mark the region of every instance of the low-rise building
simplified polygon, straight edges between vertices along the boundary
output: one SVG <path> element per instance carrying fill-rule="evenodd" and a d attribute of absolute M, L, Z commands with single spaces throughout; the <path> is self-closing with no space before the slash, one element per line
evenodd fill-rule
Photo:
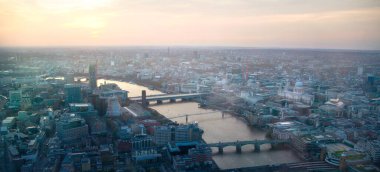
<path fill-rule="evenodd" d="M 56 123 L 56 128 L 58 137 L 62 139 L 63 142 L 67 142 L 78 139 L 88 136 L 88 126 L 85 122 L 85 120 L 78 115 L 72 114 L 62 114 L 64 115 L 60 117 Z"/>

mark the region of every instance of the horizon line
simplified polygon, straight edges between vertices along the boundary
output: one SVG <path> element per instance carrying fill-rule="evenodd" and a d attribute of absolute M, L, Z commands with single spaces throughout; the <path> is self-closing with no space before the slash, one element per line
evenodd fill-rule
<path fill-rule="evenodd" d="M 10 46 L 6 46 L 0 45 L 1 50 L 2 49 L 7 48 L 31 48 L 35 49 L 42 48 L 145 48 L 173 48 L 208 48 L 220 48 L 241 49 L 252 49 L 273 50 L 316 50 L 329 51 L 333 50 L 344 51 L 380 51 L 380 49 L 364 49 L 342 48 L 324 48 L 296 47 L 287 47 L 265 46 L 246 46 L 224 45 L 51 45 L 53 46 L 45 45 L 33 45 L 29 46 L 25 45 L 14 46 L 14 45 Z"/>

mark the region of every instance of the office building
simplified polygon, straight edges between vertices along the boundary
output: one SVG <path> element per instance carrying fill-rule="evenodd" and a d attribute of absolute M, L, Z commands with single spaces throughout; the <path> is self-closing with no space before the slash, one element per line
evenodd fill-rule
<path fill-rule="evenodd" d="M 16 118 L 14 117 L 8 117 L 3 120 L 1 125 L 2 127 L 11 128 L 15 125 L 16 121 Z"/>
<path fill-rule="evenodd" d="M 89 67 L 89 85 L 92 91 L 93 90 L 97 88 L 97 65 L 95 64 L 91 64 Z"/>
<path fill-rule="evenodd" d="M 172 141 L 172 129 L 174 129 L 174 128 L 166 126 L 155 126 L 154 129 L 154 140 L 157 145 L 163 145 L 167 144 L 167 143 Z"/>
<path fill-rule="evenodd" d="M 9 91 L 9 107 L 12 108 L 19 108 L 21 106 L 22 100 L 22 91 L 20 90 L 15 90 L 13 91 Z"/>
<path fill-rule="evenodd" d="M 207 145 L 203 144 L 199 144 L 194 148 L 192 148 L 188 150 L 188 154 L 182 155 L 178 155 L 173 158 L 173 168 L 177 171 L 184 171 L 198 167 L 202 166 L 204 168 L 211 168 L 212 166 L 212 150 Z"/>
<path fill-rule="evenodd" d="M 135 136 L 131 139 L 132 149 L 133 150 L 141 150 L 151 148 L 153 147 L 153 142 L 151 136 L 144 134 L 140 134 Z"/>
<path fill-rule="evenodd" d="M 380 162 L 380 142 L 379 140 L 376 140 L 368 142 L 369 153 L 371 158 L 373 162 L 379 164 Z"/>
<path fill-rule="evenodd" d="M 18 113 L 17 120 L 22 121 L 23 121 L 23 122 L 28 120 L 29 118 L 29 116 L 26 111 L 19 111 Z"/>
<path fill-rule="evenodd" d="M 65 101 L 67 104 L 72 103 L 80 103 L 82 100 L 81 89 L 80 85 L 70 84 L 65 84 L 64 88 L 65 94 Z"/>
<path fill-rule="evenodd" d="M 78 115 L 72 114 L 65 114 L 61 116 L 56 125 L 57 134 L 60 139 L 64 142 L 72 141 L 73 140 L 80 139 L 86 136 L 88 136 L 88 126 L 85 122 L 85 120 Z"/>
<path fill-rule="evenodd" d="M 91 103 L 70 103 L 69 106 L 69 112 L 72 113 L 79 115 L 84 118 L 87 122 L 91 122 L 94 118 L 96 118 L 98 113 L 97 110 L 96 111 Z"/>

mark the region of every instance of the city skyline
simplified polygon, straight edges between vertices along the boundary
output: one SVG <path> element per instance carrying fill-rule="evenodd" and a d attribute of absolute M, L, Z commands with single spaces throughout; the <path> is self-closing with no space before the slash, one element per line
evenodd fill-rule
<path fill-rule="evenodd" d="M 380 46 L 380 1 L 372 0 L 317 1 L 307 2 L 299 2 L 291 0 L 279 1 L 263 1 L 259 0 L 251 1 L 190 1 L 183 3 L 168 0 L 159 2 L 147 0 L 138 2 L 124 1 L 62 1 L 58 0 L 54 1 L 37 0 L 33 1 L 14 1 L 0 0 L 0 24 L 4 27 L 0 28 L 0 46 L 156 46 L 224 46 L 270 48 L 354 49 L 379 50 Z"/>
<path fill-rule="evenodd" d="M 380 171 L 380 70 L 379 51 L 318 50 L 302 49 L 279 49 L 172 47 L 168 47 L 66 48 L 32 48 L 0 48 L 0 171 L 18 172 L 41 171 L 248 171 L 288 172 L 299 171 Z"/>

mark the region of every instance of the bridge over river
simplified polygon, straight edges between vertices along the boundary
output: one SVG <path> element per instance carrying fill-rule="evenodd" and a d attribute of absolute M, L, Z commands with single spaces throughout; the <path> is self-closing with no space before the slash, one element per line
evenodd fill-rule
<path fill-rule="evenodd" d="M 223 153 L 223 149 L 226 147 L 230 146 L 234 146 L 236 147 L 236 151 L 237 153 L 241 153 L 241 150 L 242 146 L 248 145 L 252 145 L 254 146 L 254 150 L 255 152 L 259 152 L 260 150 L 260 146 L 264 144 L 271 144 L 272 148 L 279 144 L 285 144 L 289 142 L 285 140 L 252 140 L 242 141 L 236 140 L 238 141 L 230 142 L 224 142 L 210 143 L 206 144 L 210 147 L 214 147 L 218 148 L 218 152 L 221 153 Z"/>
<path fill-rule="evenodd" d="M 177 99 L 181 99 L 186 101 L 204 97 L 205 96 L 209 94 L 210 93 L 198 93 L 180 94 L 168 94 L 149 96 L 144 96 L 144 94 L 143 92 L 142 96 L 136 97 L 132 97 L 128 99 L 132 101 L 140 102 L 144 105 L 149 105 L 149 102 L 156 101 L 158 105 L 159 104 L 163 104 L 161 103 L 165 100 L 169 100 L 171 102 L 176 102 Z"/>

